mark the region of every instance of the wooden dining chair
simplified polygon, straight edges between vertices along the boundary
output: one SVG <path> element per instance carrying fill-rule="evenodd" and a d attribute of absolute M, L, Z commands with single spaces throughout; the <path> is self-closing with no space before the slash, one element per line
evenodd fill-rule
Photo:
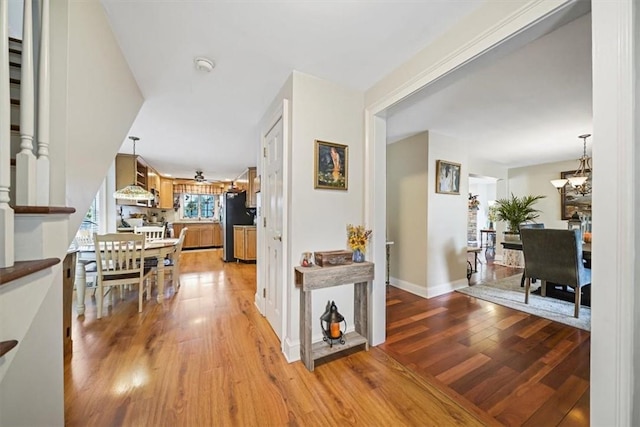
<path fill-rule="evenodd" d="M 186 233 L 188 229 L 187 227 L 181 229 L 175 250 L 165 262 L 165 272 L 171 272 L 172 281 L 177 283 L 175 289 L 176 293 L 181 285 L 180 280 L 180 257 L 182 250 Z"/>
<path fill-rule="evenodd" d="M 139 296 L 138 312 L 142 312 L 143 293 L 145 289 L 144 283 L 153 269 L 144 266 L 144 254 L 145 236 L 141 234 L 129 233 L 117 233 L 101 235 L 94 234 L 95 253 L 97 265 L 97 319 L 102 318 L 103 300 L 106 293 L 110 293 L 113 305 L 115 298 L 111 288 L 137 284 Z M 150 292 L 149 286 L 146 291 Z"/>
<path fill-rule="evenodd" d="M 160 240 L 165 238 L 165 227 L 161 226 L 138 226 L 134 227 L 134 234 L 144 234 L 146 242 L 148 242 L 156 240 Z"/>
<path fill-rule="evenodd" d="M 531 278 L 540 279 L 542 296 L 546 296 L 546 281 L 568 286 L 574 289 L 575 301 L 574 317 L 578 318 L 581 300 L 582 287 L 591 284 L 591 270 L 584 267 L 581 238 L 579 230 L 545 229 L 524 228 L 520 230 L 525 262 L 525 303 L 528 304 Z"/>

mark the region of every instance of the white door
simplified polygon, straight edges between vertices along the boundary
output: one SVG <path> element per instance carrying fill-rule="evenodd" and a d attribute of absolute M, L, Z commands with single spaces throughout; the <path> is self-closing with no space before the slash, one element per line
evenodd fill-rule
<path fill-rule="evenodd" d="M 279 339 L 282 339 L 282 310 L 284 286 L 282 266 L 283 258 L 282 254 L 283 202 L 283 180 L 282 176 L 283 162 L 282 154 L 283 148 L 283 121 L 281 117 L 267 134 L 265 138 L 265 178 L 264 189 L 263 210 L 266 223 L 265 231 L 266 249 L 265 273 L 266 277 L 265 288 L 265 314 L 267 319 L 276 333 Z"/>

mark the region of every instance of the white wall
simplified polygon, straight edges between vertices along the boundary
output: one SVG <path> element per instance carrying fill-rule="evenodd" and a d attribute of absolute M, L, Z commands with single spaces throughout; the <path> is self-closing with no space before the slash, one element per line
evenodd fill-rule
<path fill-rule="evenodd" d="M 66 205 L 76 207 L 77 211 L 71 218 L 69 242 L 73 238 L 85 212 L 104 179 L 119 148 L 126 139 L 129 130 L 144 101 L 143 97 L 110 28 L 104 9 L 98 0 L 69 3 L 69 56 L 68 73 L 68 150 L 66 154 Z"/>
<path fill-rule="evenodd" d="M 467 151 L 464 143 L 449 137 L 433 132 L 429 132 L 429 139 L 428 208 L 428 227 L 426 260 L 427 268 L 427 297 L 437 296 L 467 285 L 466 272 L 467 248 L 468 178 L 468 172 Z M 436 160 L 444 160 L 461 164 L 460 195 L 441 194 L 435 192 L 436 186 Z"/>
<path fill-rule="evenodd" d="M 390 247 L 390 273 L 391 283 L 395 286 L 420 295 L 426 295 L 427 279 L 426 273 L 427 233 L 428 157 L 428 133 L 424 132 L 388 145 L 387 153 L 387 239 L 394 242 Z"/>
<path fill-rule="evenodd" d="M 294 269 L 299 263 L 301 252 L 346 249 L 346 227 L 348 223 L 363 224 L 363 94 L 294 70 L 279 92 L 261 120 L 260 127 L 262 134 L 266 133 L 274 118 L 282 109 L 283 101 L 287 99 L 288 107 L 284 132 L 284 206 L 283 219 L 284 288 L 283 352 L 289 361 L 300 360 L 300 336 L 299 289 L 295 286 Z M 348 145 L 348 191 L 314 189 L 314 156 L 316 139 Z M 349 329 L 353 329 L 353 284 L 323 290 L 314 291 L 312 319 L 318 319 L 323 312 L 328 299 L 334 300 L 347 320 Z M 265 285 L 262 279 L 265 271 L 261 261 L 265 257 L 258 254 L 258 277 L 256 305 L 264 311 L 264 302 L 260 294 Z M 258 228 L 258 246 L 264 255 L 265 246 L 262 228 Z M 314 339 L 321 339 L 319 321 L 313 327 Z"/>
<path fill-rule="evenodd" d="M 347 248 L 346 227 L 348 223 L 363 224 L 363 94 L 299 72 L 293 72 L 292 126 L 290 159 L 291 175 L 289 196 L 291 209 L 288 226 L 288 239 L 290 246 L 289 262 L 285 275 L 291 293 L 285 337 L 294 346 L 299 344 L 299 290 L 295 286 L 293 268 L 299 264 L 300 254 L 305 251 L 321 251 Z M 314 152 L 316 139 L 348 145 L 348 191 L 314 190 Z M 349 326 L 353 327 L 353 285 L 337 287 L 314 291 L 312 319 L 319 319 L 325 308 L 328 299 L 335 300 L 340 311 L 346 318 Z M 291 360 L 299 360 L 299 347 L 294 347 L 287 356 Z M 319 321 L 312 326 L 315 339 L 321 337 Z M 384 233 L 384 230 L 374 230 L 374 234 Z"/>

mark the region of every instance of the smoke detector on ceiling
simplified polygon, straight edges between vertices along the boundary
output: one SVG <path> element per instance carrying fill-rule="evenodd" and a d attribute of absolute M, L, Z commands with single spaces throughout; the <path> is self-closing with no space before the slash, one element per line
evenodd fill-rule
<path fill-rule="evenodd" d="M 215 66 L 215 63 L 211 60 L 207 58 L 201 57 L 196 57 L 194 60 L 195 65 L 197 70 L 200 71 L 207 72 L 207 73 L 212 71 Z"/>

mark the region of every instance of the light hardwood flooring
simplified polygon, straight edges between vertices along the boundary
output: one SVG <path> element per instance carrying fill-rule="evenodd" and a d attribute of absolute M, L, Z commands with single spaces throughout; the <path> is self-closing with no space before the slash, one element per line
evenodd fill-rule
<path fill-rule="evenodd" d="M 182 253 L 182 286 L 177 293 L 168 285 L 164 305 L 159 305 L 153 300 L 145 304 L 142 314 L 137 312 L 136 291 L 130 292 L 98 321 L 95 315 L 95 299 L 88 292 L 86 314 L 73 322 L 73 354 L 65 360 L 65 418 L 68 426 L 271 426 L 288 425 L 311 426 L 343 425 L 386 426 L 412 425 L 419 426 L 466 426 L 497 425 L 493 418 L 473 409 L 466 409 L 428 380 L 407 369 L 379 348 L 355 352 L 318 365 L 314 372 L 308 372 L 301 362 L 287 363 L 280 349 L 280 343 L 268 324 L 254 306 L 255 265 L 222 263 L 219 250 Z"/>

